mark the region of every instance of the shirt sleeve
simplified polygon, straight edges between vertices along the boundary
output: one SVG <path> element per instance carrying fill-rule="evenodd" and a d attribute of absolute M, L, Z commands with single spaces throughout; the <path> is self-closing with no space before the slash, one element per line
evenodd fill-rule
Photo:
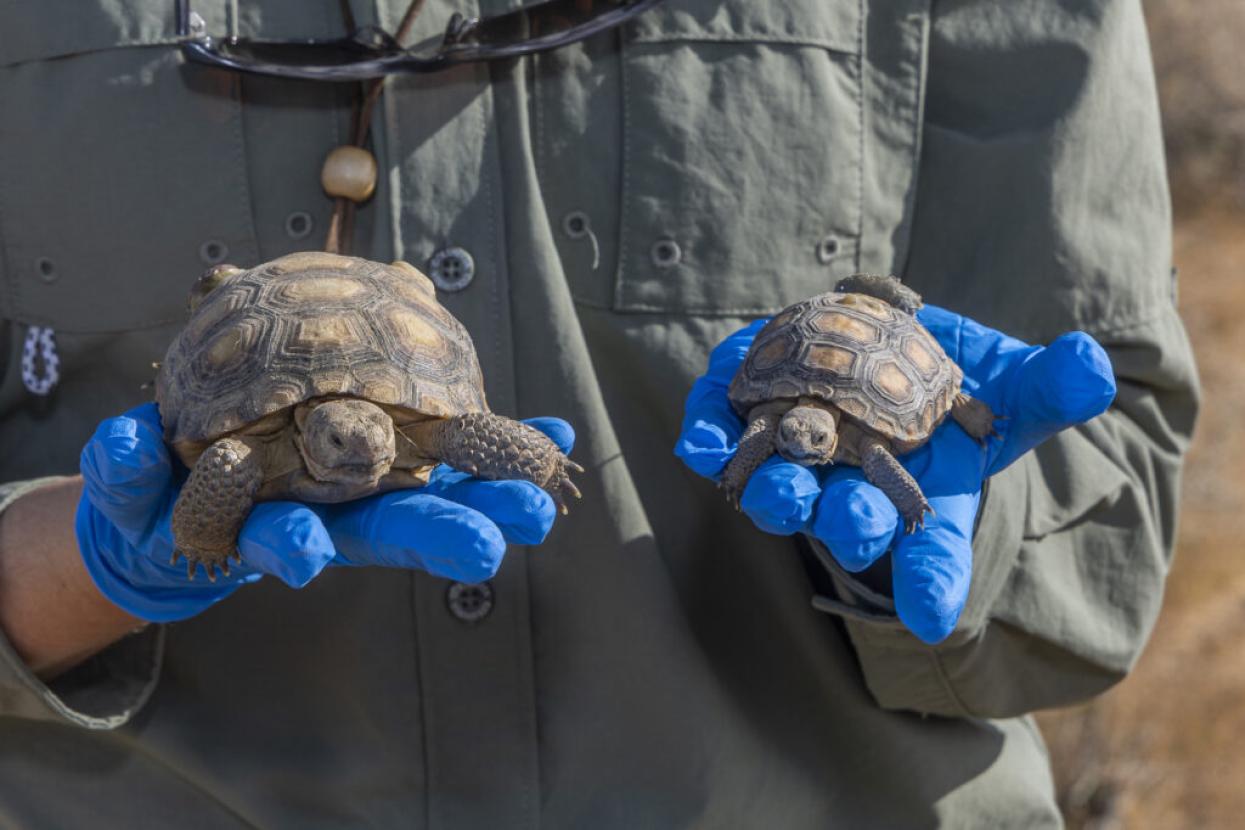
<path fill-rule="evenodd" d="M 164 642 L 164 628 L 153 625 L 122 639 L 48 683 L 41 681 L 23 662 L 5 636 L 0 631 L 0 717 L 59 722 L 91 729 L 114 729 L 124 724 L 140 710 L 154 690 L 159 674 Z M 49 477 L 0 484 L 0 514 L 23 495 L 59 479 Z"/>
<path fill-rule="evenodd" d="M 1134 664 L 1157 618 L 1173 546 L 1181 463 L 1195 420 L 1198 392 L 1191 350 L 1176 310 L 1169 206 L 1154 80 L 1140 4 L 1127 0 L 1075 4 L 960 2 L 939 4 L 929 29 L 928 68 L 920 166 L 905 276 L 932 301 L 1030 342 L 1043 343 L 1068 330 L 1087 330 L 1108 350 L 1120 392 L 1105 415 L 1057 436 L 988 481 L 973 539 L 974 573 L 968 604 L 952 637 L 937 646 L 925 646 L 898 623 L 891 600 L 835 566 L 824 549 L 816 550 L 835 587 L 814 605 L 843 617 L 869 689 L 881 707 L 952 716 L 1006 717 L 1085 699 L 1117 683 Z"/>

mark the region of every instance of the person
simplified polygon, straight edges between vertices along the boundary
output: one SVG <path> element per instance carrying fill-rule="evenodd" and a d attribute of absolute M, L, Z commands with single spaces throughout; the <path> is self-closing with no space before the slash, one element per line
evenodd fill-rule
<path fill-rule="evenodd" d="M 319 186 L 325 154 L 349 143 L 357 85 L 283 79 L 188 62 L 179 49 L 173 3 L 9 4 L 0 12 L 0 814 L 14 827 L 1036 827 L 1060 824 L 1043 744 L 1028 712 L 1084 700 L 1117 682 L 1138 658 L 1160 604 L 1172 546 L 1180 464 L 1196 414 L 1194 366 L 1173 301 L 1169 216 L 1156 101 L 1140 5 L 667 0 L 618 27 L 546 53 L 389 77 L 371 120 L 377 193 L 356 211 L 354 253 L 426 270 L 444 303 L 471 330 L 495 411 L 525 417 L 555 415 L 574 426 L 583 500 L 557 523 L 544 500 L 519 482 L 483 483 L 443 471 L 428 491 L 397 492 L 339 508 L 262 504 L 247 522 L 240 543 L 244 564 L 213 584 L 169 566 L 165 527 L 176 476 L 144 384 L 183 321 L 187 290 L 208 266 L 247 265 L 321 245 L 333 207 Z M 1007 416 L 986 448 L 961 441 L 953 423 L 906 461 L 937 511 L 921 532 L 908 535 L 852 469 L 814 470 L 773 462 L 753 477 L 738 514 L 705 477 L 713 478 L 735 449 L 723 387 L 762 319 L 854 272 L 896 273 L 931 303 L 921 317 L 966 372 L 966 385 Z M 206 32 L 283 40 L 341 37 L 343 17 L 333 4 L 195 2 Z M 351 4 L 355 24 L 395 31 L 403 10 L 392 4 Z M 434 0 L 415 19 L 411 43 L 443 32 L 452 5 Z M 536 420 L 565 449 L 573 442 L 566 422 Z"/>

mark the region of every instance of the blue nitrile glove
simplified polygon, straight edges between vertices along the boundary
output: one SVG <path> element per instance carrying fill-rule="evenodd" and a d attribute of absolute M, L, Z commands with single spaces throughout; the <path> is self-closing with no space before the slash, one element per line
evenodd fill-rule
<path fill-rule="evenodd" d="M 801 467 L 774 456 L 754 472 L 743 493 L 740 506 L 762 531 L 786 535 L 803 532 L 821 540 L 847 571 L 863 571 L 889 549 L 892 553 L 893 593 L 898 616 L 923 642 L 938 643 L 951 633 L 967 599 L 972 568 L 972 534 L 984 480 L 1059 431 L 1103 413 L 1115 396 L 1115 381 L 1105 350 L 1087 334 L 1074 332 L 1063 335 L 1046 347 L 1032 346 L 943 309 L 926 305 L 917 316 L 964 371 L 963 391 L 986 402 L 1000 418 L 994 425 L 999 434 L 980 445 L 948 417 L 925 446 L 898 459 L 918 481 L 934 512 L 915 533 L 904 534 L 898 511 L 883 493 L 865 480 L 860 468 L 849 466 Z M 722 341 L 712 352 L 707 373 L 696 381 L 686 403 L 682 432 L 674 452 L 694 471 L 716 481 L 734 453 L 744 425 L 727 400 L 727 388 L 764 320 L 759 320 Z"/>
<path fill-rule="evenodd" d="M 78 542 L 86 566 L 101 592 L 118 606 L 142 619 L 159 622 L 188 618 L 267 573 L 296 588 L 307 584 L 328 565 L 376 565 L 422 569 L 438 576 L 474 583 L 491 577 L 499 567 L 507 542 L 532 545 L 543 541 L 557 512 L 550 495 L 528 481 L 480 481 L 440 465 L 424 488 L 392 492 L 338 505 L 308 505 L 292 502 L 265 502 L 255 505 L 238 538 L 242 562 L 232 564 L 230 573 L 209 581 L 201 571 L 194 580 L 188 579 L 186 563 L 172 564 L 171 514 L 185 470 L 174 464 L 164 444 L 157 406 L 146 404 L 101 424 L 80 455 L 85 487 L 76 518 Z M 570 426 L 557 418 L 528 420 L 568 453 L 575 437 Z"/>

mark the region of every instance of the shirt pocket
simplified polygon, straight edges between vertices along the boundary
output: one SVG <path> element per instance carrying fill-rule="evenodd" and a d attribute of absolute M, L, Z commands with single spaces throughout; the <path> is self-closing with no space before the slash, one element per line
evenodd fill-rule
<path fill-rule="evenodd" d="M 149 328 L 182 318 L 188 287 L 206 267 L 227 260 L 249 262 L 256 259 L 236 75 L 184 65 L 173 39 L 172 4 L 157 11 L 154 4 L 83 3 L 69 16 L 51 14 L 36 4 L 8 4 L 0 16 L 0 158 L 0 310 L 7 319 L 82 334 Z"/>
<path fill-rule="evenodd" d="M 836 279 L 857 269 L 862 208 L 862 11 L 857 0 L 787 0 L 783 2 L 684 0 L 664 3 L 640 18 L 622 46 L 621 79 L 623 144 L 619 236 L 613 306 L 618 311 L 735 315 L 770 314 L 801 298 L 830 289 Z"/>

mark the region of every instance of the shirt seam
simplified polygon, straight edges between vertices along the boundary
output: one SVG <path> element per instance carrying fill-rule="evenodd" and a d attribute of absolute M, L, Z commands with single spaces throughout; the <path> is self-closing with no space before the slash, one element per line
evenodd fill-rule
<path fill-rule="evenodd" d="M 7 69 L 37 63 L 120 50 L 130 48 L 155 48 L 180 47 L 181 41 L 175 36 L 159 38 L 143 38 L 109 42 L 105 45 L 62 51 L 52 50 L 14 61 L 0 64 L 0 69 Z"/>
<path fill-rule="evenodd" d="M 844 43 L 823 38 L 773 35 L 767 34 L 690 34 L 682 35 L 674 34 L 665 36 L 643 36 L 631 39 L 629 43 L 639 46 L 704 43 L 769 45 L 790 46 L 802 48 L 818 49 L 846 55 L 860 55 L 862 51 L 860 41 L 850 46 Z M 861 21 L 859 25 L 863 27 L 863 12 L 860 16 Z"/>

